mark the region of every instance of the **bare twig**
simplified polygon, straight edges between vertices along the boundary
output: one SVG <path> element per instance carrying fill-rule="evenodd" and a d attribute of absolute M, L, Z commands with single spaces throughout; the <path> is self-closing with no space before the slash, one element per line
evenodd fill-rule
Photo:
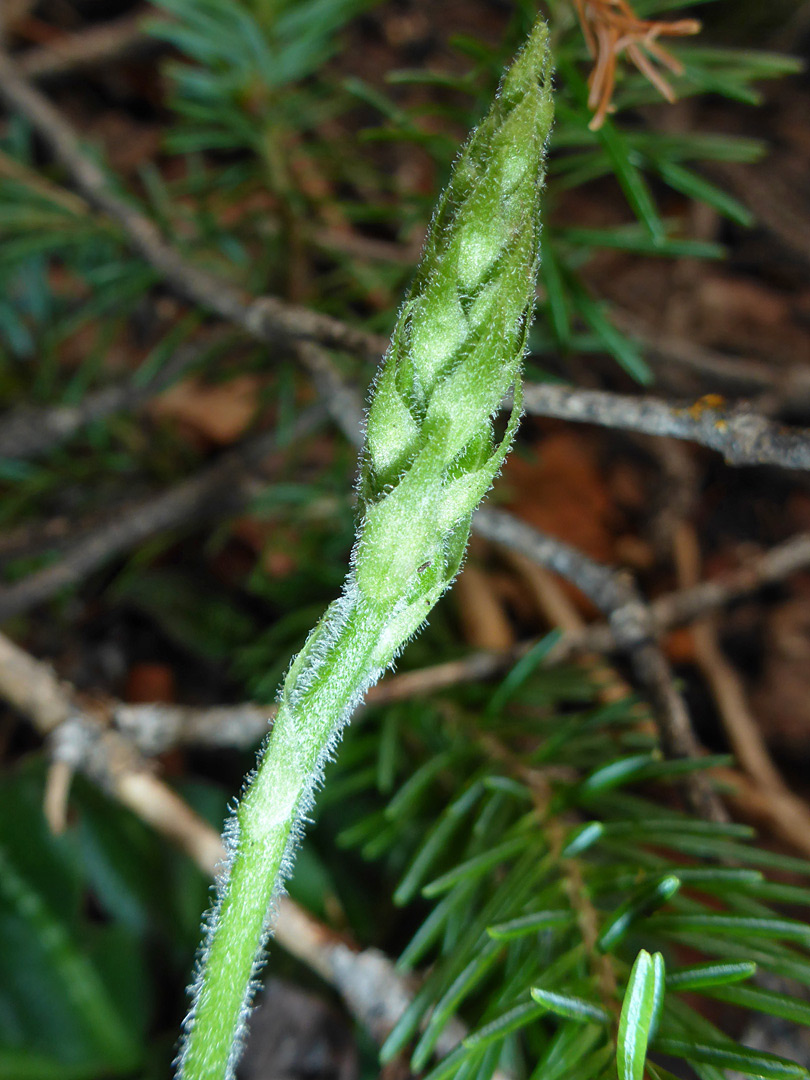
<path fill-rule="evenodd" d="M 65 831 L 67 824 L 67 812 L 70 789 L 74 772 L 72 765 L 68 761 L 53 760 L 47 773 L 43 804 L 43 812 L 51 831 L 55 835 L 60 835 Z"/>
<path fill-rule="evenodd" d="M 651 329 L 627 313 L 616 310 L 612 315 L 618 326 L 636 339 L 644 349 L 646 358 L 655 368 L 659 382 L 673 387 L 676 392 L 684 392 L 684 382 L 688 381 L 700 388 L 740 396 L 753 396 L 767 399 L 769 413 L 783 406 L 805 411 L 810 407 L 810 370 L 802 363 L 785 366 L 778 366 L 753 359 L 725 354 L 675 334 Z"/>
<path fill-rule="evenodd" d="M 454 592 L 461 635 L 464 642 L 473 647 L 497 651 L 509 649 L 515 642 L 517 637 L 514 626 L 505 609 L 501 597 L 497 595 L 489 575 L 474 561 L 468 560 L 454 587 Z"/>
<path fill-rule="evenodd" d="M 276 708 L 249 704 L 202 709 L 159 705 L 127 705 L 112 702 L 107 706 L 113 724 L 149 756 L 179 745 L 247 747 L 256 744 L 266 732 Z M 535 559 L 541 553 L 557 571 L 565 570 L 587 584 L 591 598 L 605 605 L 627 596 L 627 603 L 613 610 L 612 624 L 583 627 L 566 619 L 566 632 L 545 663 L 567 661 L 596 651 L 605 652 L 627 649 L 627 626 L 638 620 L 638 602 L 619 580 L 603 580 L 611 571 L 592 563 L 550 537 L 538 537 L 532 529 L 531 543 Z M 752 592 L 810 564 L 810 537 L 801 535 L 717 582 L 704 583 L 659 599 L 650 605 L 648 619 L 655 635 Z M 460 683 L 496 677 L 525 654 L 535 643 L 523 643 L 506 652 L 479 652 L 461 660 L 388 678 L 370 692 L 366 703 L 376 705 L 432 694 Z M 0 686 L 4 695 L 24 711 L 35 709 L 51 727 L 67 719 L 64 690 L 42 666 L 0 636 Z M 680 704 L 674 699 L 670 672 L 643 654 L 636 662 L 636 672 L 658 712 L 667 714 L 676 747 L 682 739 Z M 806 806 L 787 790 L 776 791 L 767 819 L 787 841 L 806 851 Z M 614 627 L 624 624 L 617 640 Z M 38 700 L 32 703 L 27 695 L 35 692 Z"/>
<path fill-rule="evenodd" d="M 702 752 L 692 728 L 687 708 L 676 688 L 668 663 L 656 641 L 651 614 L 631 580 L 595 562 L 569 546 L 545 536 L 530 526 L 506 514 L 484 508 L 476 513 L 477 532 L 494 542 L 515 550 L 573 582 L 608 618 L 617 646 L 629 656 L 637 679 L 653 710 L 664 749 L 671 757 L 696 757 Z M 722 805 L 701 774 L 689 774 L 688 792 L 700 814 L 716 820 L 726 817 Z"/>
<path fill-rule="evenodd" d="M 142 383 L 132 380 L 110 386 L 85 396 L 81 403 L 74 406 L 61 405 L 47 408 L 22 407 L 0 418 L 0 456 L 29 459 L 41 456 L 60 443 L 67 440 L 84 427 L 119 412 L 136 410 L 179 378 L 200 358 L 200 345 L 188 344 L 178 349 L 167 363 L 147 382 Z"/>
<path fill-rule="evenodd" d="M 248 703 L 199 708 L 160 704 L 145 704 L 131 705 L 118 702 L 111 706 L 111 719 L 116 728 L 126 735 L 146 756 L 156 756 L 174 747 L 191 746 L 226 746 L 241 749 L 253 748 L 269 730 L 268 722 L 276 712 L 276 706 L 264 706 Z"/>
<path fill-rule="evenodd" d="M 0 634 L 0 685 L 2 697 L 11 704 L 21 713 L 32 719 L 41 733 L 47 735 L 72 714 L 72 704 L 67 692 L 48 666 L 36 660 L 6 637 Z"/>
<path fill-rule="evenodd" d="M 738 814 L 745 819 L 763 827 L 808 857 L 810 849 L 810 832 L 808 828 L 808 808 L 805 800 L 789 791 L 775 791 L 762 788 L 745 773 L 737 769 L 713 767 L 712 776 L 729 791 L 728 797 Z"/>
<path fill-rule="evenodd" d="M 133 508 L 123 518 L 115 514 L 90 535 L 67 548 L 59 562 L 0 590 L 0 623 L 49 599 L 62 589 L 77 583 L 106 561 L 135 547 L 146 539 L 173 528 L 183 527 L 211 513 L 231 512 L 243 506 L 255 493 L 257 487 L 250 474 L 267 455 L 280 448 L 276 432 L 267 432 L 246 441 L 191 478 Z M 300 437 L 313 429 L 321 420 L 324 410 L 317 404 L 301 415 L 295 427 L 295 437 Z"/>
<path fill-rule="evenodd" d="M 608 618 L 616 647 L 629 655 L 634 671 L 655 714 L 665 752 L 674 757 L 696 757 L 700 752 L 684 700 L 677 689 L 667 659 L 657 643 L 652 613 L 630 579 L 594 562 L 562 542 L 542 534 L 508 514 L 482 508 L 473 517 L 473 532 L 512 550 L 574 583 Z M 602 392 L 532 385 L 523 388 L 526 411 L 615 426 L 656 435 L 674 436 L 704 442 L 718 448 L 711 440 L 715 427 L 723 431 L 725 455 L 739 465 L 746 458 L 761 463 L 769 454 L 779 453 L 779 463 L 791 467 L 810 467 L 810 432 L 788 436 L 765 419 L 748 414 L 727 412 L 719 419 L 712 403 L 704 401 L 683 412 L 655 399 L 638 399 Z M 346 386 L 328 356 L 320 357 L 316 346 L 306 346 L 313 354 L 308 364 L 315 369 L 322 396 L 338 403 L 330 412 L 352 442 L 362 441 L 362 430 L 356 419 L 360 412 L 355 392 Z M 721 803 L 701 774 L 690 775 L 686 781 L 692 801 L 701 814 L 721 821 L 726 815 Z M 706 410 L 715 413 L 711 426 L 704 421 Z M 493 650 L 503 655 L 508 649 Z"/>
<path fill-rule="evenodd" d="M 153 267 L 175 291 L 189 300 L 241 328 L 256 339 L 273 345 L 304 340 L 314 340 L 326 345 L 373 357 L 379 356 L 387 344 L 376 336 L 326 315 L 285 302 L 275 297 L 247 298 L 231 284 L 188 262 L 161 234 L 155 224 L 134 205 L 115 193 L 104 170 L 85 151 L 77 134 L 42 93 L 32 86 L 5 52 L 0 49 L 0 94 L 8 106 L 25 117 L 69 174 L 77 188 L 91 204 L 111 217 L 123 230 L 131 247 Z"/>
<path fill-rule="evenodd" d="M 805 801 L 793 794 L 773 760 L 755 718 L 751 713 L 742 679 L 725 655 L 720 645 L 715 617 L 711 613 L 696 621 L 692 627 L 696 662 L 714 698 L 725 731 L 739 767 L 750 777 L 756 787 L 772 804 L 769 823 L 773 831 L 810 857 L 810 810 Z M 676 532 L 674 549 L 679 581 L 686 583 L 697 582 L 700 568 L 700 552 L 694 528 L 683 524 Z"/>
<path fill-rule="evenodd" d="M 15 705 L 49 741 L 54 765 L 49 810 L 59 825 L 67 793 L 66 784 L 73 771 L 80 771 L 161 834 L 185 851 L 206 874 L 215 876 L 227 856 L 219 834 L 154 774 L 148 762 L 122 733 L 105 725 L 104 718 L 87 715 L 74 689 L 58 680 L 48 665 L 36 660 L 0 633 L 0 696 Z M 331 984 L 342 997 L 349 1010 L 379 1044 L 383 1042 L 412 999 L 416 981 L 400 974 L 391 960 L 377 949 L 359 949 L 286 897 L 279 899 L 274 930 L 275 941 Z M 468 1033 L 459 1022 L 451 1024 L 435 1049 L 438 1056 L 448 1053 Z"/>
<path fill-rule="evenodd" d="M 720 452 L 728 464 L 738 466 L 773 465 L 793 469 L 810 469 L 810 429 L 785 427 L 756 414 L 743 404 L 727 407 L 723 399 L 711 394 L 693 403 L 675 403 L 652 397 L 637 397 L 609 392 L 531 383 L 524 388 L 524 407 L 529 414 L 592 424 L 649 435 L 695 442 Z M 148 384 L 124 383 L 88 395 L 80 405 L 18 410 L 0 422 L 0 455 L 25 459 L 40 455 L 86 425 L 120 411 L 135 409 L 176 379 L 197 359 L 198 349 L 186 345 Z M 345 384 L 326 353 L 314 343 L 304 341 L 296 346 L 296 355 L 314 379 L 335 422 L 354 444 L 362 443 L 363 415 L 359 395 Z"/>
<path fill-rule="evenodd" d="M 488 508 L 480 508 L 475 515 L 475 525 L 477 534 L 497 544 L 518 552 L 542 566 L 555 572 L 578 587 L 600 611 L 608 615 L 636 599 L 632 585 L 609 568 L 597 563 L 573 547 L 539 531 L 509 514 Z"/>
<path fill-rule="evenodd" d="M 650 602 L 650 615 L 653 631 L 657 635 L 731 604 L 810 566 L 810 534 L 800 534 L 718 579 L 673 592 Z M 534 647 L 536 640 L 520 643 L 507 653 L 477 652 L 461 659 L 410 672 L 385 680 L 367 698 L 376 704 L 418 696 L 426 696 L 465 682 L 483 681 L 494 677 L 507 670 Z M 608 654 L 621 649 L 611 624 L 599 623 L 587 627 L 580 632 L 565 633 L 547 655 L 545 663 L 565 663 L 585 653 L 593 652 Z"/>
<path fill-rule="evenodd" d="M 652 397 L 635 397 L 602 391 L 569 388 L 552 385 L 527 385 L 524 390 L 524 404 L 527 412 L 534 415 L 550 416 L 619 429 L 697 442 L 720 452 L 730 465 L 773 465 L 794 469 L 810 469 L 810 430 L 784 427 L 755 414 L 742 405 L 727 408 L 722 398 L 711 395 L 687 405 L 677 405 Z"/>
<path fill-rule="evenodd" d="M 150 706 L 120 706 L 120 725 L 146 752 L 158 753 L 178 743 L 192 745 L 251 745 L 260 739 L 273 709 L 251 705 L 218 707 L 212 711 Z M 810 566 L 810 535 L 801 534 L 716 580 L 671 593 L 649 603 L 652 632 L 657 635 L 719 609 Z M 389 677 L 368 693 L 367 703 L 378 705 L 433 694 L 461 683 L 486 680 L 500 675 L 531 649 L 535 642 L 522 642 L 505 652 L 476 651 L 465 658 Z M 564 633 L 547 658 L 548 663 L 563 663 L 587 653 L 607 654 L 621 649 L 612 625 L 603 623 Z M 60 696 L 49 694 L 49 685 L 26 677 L 20 681 L 19 693 L 35 691 L 43 696 L 56 724 L 65 718 L 60 711 Z M 571 549 L 546 536 L 542 542 L 549 555 L 549 564 L 560 572 L 574 564 Z M 4 657 L 0 647 L 0 681 L 3 677 Z M 223 707 L 229 711 L 228 724 L 223 724 Z M 19 707 L 25 712 L 30 707 L 20 698 Z M 599 599 L 610 598 L 612 585 Z M 613 623 L 622 621 L 617 608 Z"/>
<path fill-rule="evenodd" d="M 0 52 L 0 94 L 32 123 L 90 203 L 107 213 L 124 229 L 132 247 L 154 267 L 177 292 L 242 329 L 255 338 L 267 343 L 312 341 L 375 356 L 386 348 L 383 340 L 324 315 L 283 303 L 277 297 L 246 298 L 233 286 L 189 263 L 160 233 L 152 221 L 138 209 L 112 191 L 106 175 L 84 151 L 77 135 L 43 95 L 29 84 L 7 55 Z M 568 391 L 555 387 L 527 387 L 526 404 L 530 411 L 698 441 L 722 452 L 728 461 L 735 464 L 776 464 L 793 468 L 810 468 L 810 444 L 806 432 L 783 430 L 746 411 L 699 407 L 678 410 L 656 399 L 615 398 L 595 391 Z M 54 424 L 79 425 L 81 418 L 54 415 Z M 318 367 L 316 354 L 309 354 L 310 367 Z"/>
<path fill-rule="evenodd" d="M 35 659 L 4 635 L 0 634 L 0 696 L 26 716 L 40 734 L 52 740 L 53 758 L 73 771 L 81 770 L 185 849 L 206 872 L 213 872 L 221 855 L 219 836 L 178 797 L 153 776 L 148 765 L 124 736 L 110 729 L 86 713 L 74 689 L 59 680 L 48 665 Z M 63 789 L 55 797 L 64 799 Z"/>
<path fill-rule="evenodd" d="M 140 10 L 94 26 L 86 27 L 79 33 L 54 38 L 48 45 L 27 50 L 16 60 L 22 74 L 31 79 L 43 79 L 59 77 L 141 51 L 160 48 L 161 42 L 144 32 L 145 10 Z M 149 14 L 156 21 L 161 17 L 157 11 L 150 10 Z"/>
<path fill-rule="evenodd" d="M 795 536 L 716 579 L 674 592 L 652 601 L 651 609 L 655 626 L 660 631 L 685 624 L 752 594 L 769 585 L 778 583 L 795 573 L 810 566 L 810 534 L 804 533 Z"/>
<path fill-rule="evenodd" d="M 330 417 L 351 444 L 359 448 L 363 444 L 365 424 L 362 399 L 356 388 L 347 382 L 337 368 L 329 353 L 315 343 L 304 341 L 296 345 L 295 351 L 300 363 L 310 374 L 318 394 Z"/>
<path fill-rule="evenodd" d="M 559 628 L 567 634 L 580 634 L 586 629 L 586 622 L 563 587 L 558 577 L 544 567 L 517 551 L 504 548 L 504 554 L 525 581 L 536 602 L 538 609 L 550 626 Z M 601 655 L 595 654 L 580 654 L 575 660 L 587 671 L 589 679 L 598 689 L 598 699 L 605 703 L 625 699 L 634 692 L 625 679 Z"/>
<path fill-rule="evenodd" d="M 157 705 L 117 705 L 112 708 L 113 721 L 147 754 L 158 754 L 175 745 L 226 746 L 248 747 L 258 742 L 275 710 L 274 706 L 238 705 L 199 709 Z M 800 535 L 719 579 L 671 593 L 649 603 L 650 626 L 656 636 L 730 604 L 810 566 L 810 535 Z M 501 675 L 532 649 L 536 641 L 522 641 L 505 652 L 479 650 L 463 658 L 385 678 L 367 694 L 366 704 L 376 706 L 435 694 L 460 684 L 487 680 Z M 546 664 L 565 663 L 590 654 L 608 654 L 621 650 L 610 622 L 586 626 L 569 626 L 545 659 Z M 553 561 L 559 569 L 570 556 L 569 549 Z M 543 542 L 551 547 L 560 543 L 546 536 Z M 2 676 L 2 653 L 0 649 L 0 680 Z"/>

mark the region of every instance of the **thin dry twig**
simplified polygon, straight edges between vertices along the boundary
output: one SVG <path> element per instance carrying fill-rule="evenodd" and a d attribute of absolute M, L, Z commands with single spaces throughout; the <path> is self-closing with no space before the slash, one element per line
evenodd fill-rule
<path fill-rule="evenodd" d="M 67 827 L 67 812 L 70 790 L 74 773 L 72 765 L 68 761 L 53 760 L 48 770 L 43 801 L 43 812 L 51 831 L 55 835 L 61 835 Z"/>
<path fill-rule="evenodd" d="M 104 170 L 86 153 L 76 132 L 43 95 L 26 79 L 5 51 L 0 50 L 0 95 L 9 107 L 26 118 L 70 176 L 78 189 L 91 204 L 117 222 L 124 232 L 131 247 L 152 266 L 177 293 L 194 303 L 241 328 L 257 340 L 274 345 L 309 340 L 369 357 L 378 357 L 388 344 L 377 336 L 328 316 L 272 297 L 248 298 L 228 282 L 192 264 L 163 237 L 155 224 L 134 205 L 115 193 Z"/>
<path fill-rule="evenodd" d="M 359 391 L 347 382 L 336 366 L 330 354 L 315 343 L 305 341 L 297 344 L 295 351 L 301 365 L 309 372 L 318 395 L 332 420 L 350 443 L 359 449 L 363 445 L 365 427 L 363 403 Z"/>
<path fill-rule="evenodd" d="M 273 710 L 256 709 L 254 705 L 218 707 L 212 710 L 193 710 L 153 705 L 145 706 L 120 706 L 121 726 L 146 753 L 159 753 L 173 745 L 251 745 L 258 741 Z M 648 611 L 655 636 L 720 609 L 810 566 L 810 535 L 800 534 L 718 579 L 668 594 L 651 602 Z M 367 704 L 379 705 L 433 694 L 462 683 L 488 680 L 508 669 L 532 648 L 535 642 L 522 642 L 505 652 L 478 651 L 461 659 L 386 678 L 367 695 Z M 608 654 L 622 649 L 612 624 L 602 623 L 565 633 L 550 652 L 547 663 L 563 663 L 587 653 Z M 50 709 L 54 725 L 66 718 L 60 711 L 61 697 L 49 698 L 48 683 L 38 684 L 35 678 L 22 678 L 19 688 L 20 695 L 34 690 L 47 698 L 40 708 Z M 548 565 L 561 573 L 570 572 L 571 549 L 550 537 L 544 537 L 544 547 L 551 554 Z M 3 651 L 0 646 L 0 681 L 5 680 Z M 24 713 L 30 709 L 23 696 L 18 703 Z M 223 707 L 229 711 L 228 724 L 223 724 Z M 616 596 L 607 589 L 602 600 Z M 614 614 L 614 622 L 628 621 Z"/>
<path fill-rule="evenodd" d="M 226 747 L 240 749 L 253 749 L 269 731 L 269 725 L 276 711 L 276 705 L 265 706 L 249 703 L 203 707 L 194 707 L 159 703 L 129 704 L 114 702 L 109 707 L 111 723 L 132 741 L 144 755 L 153 757 L 177 747 Z"/>
<path fill-rule="evenodd" d="M 147 754 L 159 754 L 176 745 L 247 747 L 259 742 L 275 709 L 248 704 L 199 709 L 159 705 L 116 705 L 110 709 L 114 721 Z M 756 593 L 761 588 L 784 580 L 794 573 L 810 567 L 810 535 L 801 534 L 714 581 L 705 582 L 661 597 L 649 603 L 649 619 L 655 636 Z M 461 659 L 387 677 L 367 693 L 366 704 L 377 706 L 435 694 L 458 685 L 497 677 L 528 653 L 536 644 L 536 640 L 521 642 L 505 652 L 479 650 Z M 607 655 L 621 650 L 610 622 L 584 626 L 569 625 L 545 659 L 546 664 L 564 663 L 592 654 Z M 565 561 L 562 555 L 554 560 L 558 571 Z M 546 536 L 545 543 L 552 547 L 560 542 Z M 0 648 L 0 683 L 2 678 L 3 658 Z"/>
<path fill-rule="evenodd" d="M 714 613 L 695 621 L 691 629 L 695 650 L 695 660 L 713 696 L 737 763 L 771 805 L 769 824 L 774 833 L 810 858 L 810 807 L 791 791 L 771 756 L 758 724 L 750 710 L 742 679 L 721 648 Z M 699 576 L 700 556 L 698 541 L 693 528 L 683 523 L 675 534 L 673 546 L 679 581 L 686 584 L 696 583 Z"/>
<path fill-rule="evenodd" d="M 593 130 L 598 130 L 612 110 L 612 101 L 619 58 L 623 52 L 669 103 L 675 101 L 674 91 L 655 63 L 677 76 L 683 72 L 682 64 L 658 42 L 661 37 L 686 36 L 698 33 L 702 26 L 696 19 L 683 19 L 676 21 L 647 20 L 638 18 L 627 0 L 573 0 L 590 54 L 596 59 L 589 80 L 589 107 L 595 111 L 589 127 Z"/>
<path fill-rule="evenodd" d="M 112 191 L 105 173 L 84 151 L 76 133 L 40 92 L 30 85 L 6 54 L 0 52 L 0 94 L 32 123 L 90 203 L 107 213 L 123 228 L 132 246 L 181 294 L 266 343 L 297 342 L 304 347 L 298 351 L 304 365 L 323 378 L 323 359 L 311 345 L 313 341 L 370 355 L 378 355 L 386 348 L 383 340 L 321 314 L 286 304 L 274 297 L 248 299 L 228 283 L 191 264 L 163 238 L 152 221 L 138 209 Z M 546 387 L 533 389 L 526 402 L 536 411 L 562 408 L 562 396 L 568 393 L 566 416 L 694 440 L 719 450 L 734 464 L 771 463 L 793 468 L 806 468 L 810 457 L 806 432 L 782 430 L 743 410 L 687 409 L 681 411 L 655 399 L 612 401 L 604 398 L 597 402 L 593 392 Z M 654 31 L 631 13 L 624 0 L 577 0 L 585 24 L 599 25 L 598 34 L 609 33 L 614 47 L 637 49 L 634 34 L 653 46 L 662 26 L 677 27 L 682 24 L 654 24 Z M 73 431 L 88 418 L 108 414 L 121 406 L 121 390 L 113 387 L 78 410 L 56 411 L 50 419 L 55 432 Z M 18 437 L 18 426 L 13 426 L 3 441 Z M 20 424 L 30 431 L 32 418 L 21 417 Z"/>
<path fill-rule="evenodd" d="M 61 405 L 44 408 L 26 407 L 17 408 L 0 419 L 0 456 L 28 460 L 42 456 L 59 444 L 66 441 L 83 428 L 120 412 L 137 410 L 178 379 L 194 365 L 200 357 L 201 347 L 191 343 L 179 348 L 165 365 L 149 380 L 141 383 L 134 379 L 109 386 L 86 395 L 78 405 Z"/>
<path fill-rule="evenodd" d="M 764 553 L 748 560 L 736 570 L 730 571 L 715 579 L 675 591 L 650 602 L 654 624 L 659 632 L 688 623 L 754 593 L 767 586 L 781 582 L 793 574 L 810 566 L 810 534 L 801 533 L 776 546 Z"/>
<path fill-rule="evenodd" d="M 657 436 L 670 437 L 698 443 L 721 453 L 728 464 L 736 466 L 771 465 L 792 469 L 810 470 L 810 429 L 784 427 L 755 414 L 742 403 L 728 408 L 723 398 L 710 394 L 693 403 L 678 404 L 647 396 L 636 397 L 608 392 L 550 385 L 530 384 L 523 389 L 525 410 L 532 415 L 553 417 Z"/>
<path fill-rule="evenodd" d="M 727 797 L 741 817 L 766 829 L 807 857 L 810 846 L 810 835 L 808 831 L 808 808 L 805 800 L 789 791 L 781 792 L 761 788 L 742 770 L 722 767 L 713 767 L 712 776 L 729 791 Z"/>
<path fill-rule="evenodd" d="M 141 9 L 95 26 L 87 26 L 79 33 L 56 37 L 45 46 L 28 49 L 17 60 L 20 71 L 27 77 L 33 79 L 44 79 L 63 76 L 146 50 L 155 50 L 161 47 L 161 42 L 143 31 L 147 9 Z M 156 10 L 149 9 L 148 13 L 155 22 L 162 17 Z"/>
<path fill-rule="evenodd" d="M 251 747 L 267 732 L 276 708 L 251 704 L 203 708 L 157 705 L 127 705 L 111 702 L 107 707 L 113 725 L 131 739 L 142 753 L 152 756 L 179 745 Z M 703 583 L 659 599 L 649 606 L 648 622 L 656 635 L 744 596 L 810 565 L 810 537 L 800 535 L 719 581 Z M 464 682 L 488 679 L 501 673 L 529 651 L 535 642 L 523 643 L 506 652 L 479 652 L 461 660 L 387 678 L 367 695 L 367 703 L 377 705 L 432 694 Z M 625 650 L 627 626 L 638 619 L 638 602 L 630 592 L 627 605 L 614 609 L 612 622 L 584 628 L 579 620 L 565 619 L 566 632 L 544 662 L 562 662 L 595 653 Z M 40 666 L 18 650 L 3 654 L 4 639 L 0 638 L 0 682 L 5 695 L 25 711 L 31 707 L 26 696 L 35 688 L 43 703 L 33 706 L 51 717 L 50 724 L 60 724 L 66 717 L 63 693 L 39 673 Z M 605 578 L 614 573 L 593 563 L 548 536 L 539 539 L 533 529 L 531 540 L 535 558 L 541 553 L 558 573 L 564 571 L 587 585 L 591 597 L 606 605 L 626 594 L 622 582 Z M 766 818 L 776 831 L 801 851 L 807 850 L 806 807 L 790 791 L 772 789 L 773 797 Z M 675 718 L 674 739 L 676 746 L 682 737 L 677 723 L 682 722 L 668 669 L 643 667 L 651 662 L 643 655 L 637 670 L 656 708 Z M 746 782 L 736 772 L 720 778 L 738 787 Z M 617 625 L 624 627 L 618 641 L 614 632 Z"/>
<path fill-rule="evenodd" d="M 246 505 L 257 492 L 258 486 L 252 473 L 268 455 L 280 449 L 276 432 L 270 431 L 246 440 L 194 476 L 161 494 L 130 507 L 126 515 L 114 514 L 88 536 L 81 538 L 65 549 L 58 563 L 29 575 L 13 585 L 0 588 L 0 623 L 48 600 L 63 589 L 78 583 L 107 561 L 130 550 L 147 539 L 175 528 L 186 527 L 212 514 L 232 513 Z M 293 439 L 303 437 L 321 422 L 325 411 L 321 405 L 314 405 L 300 415 L 294 429 Z"/>
<path fill-rule="evenodd" d="M 663 748 L 670 757 L 698 757 L 702 751 L 692 728 L 687 708 L 677 689 L 668 663 L 657 642 L 649 608 L 629 578 L 595 562 L 569 546 L 545 536 L 529 525 L 501 512 L 486 509 L 476 512 L 477 532 L 491 541 L 517 551 L 571 581 L 607 616 L 618 647 L 628 655 L 634 672 L 656 720 Z M 715 820 L 723 820 L 726 816 L 721 803 L 702 775 L 690 773 L 686 789 L 700 814 Z"/>
<path fill-rule="evenodd" d="M 581 633 L 586 627 L 586 623 L 562 585 L 559 578 L 543 566 L 514 550 L 504 548 L 504 555 L 525 581 L 535 600 L 538 610 L 545 618 L 549 626 L 558 628 L 567 633 Z M 598 653 L 579 655 L 575 661 L 587 671 L 589 680 L 598 690 L 598 699 L 604 703 L 622 700 L 633 694 L 632 689 L 625 679 Z"/>
<path fill-rule="evenodd" d="M 220 835 L 155 774 L 147 761 L 121 732 L 106 726 L 103 716 L 89 716 L 73 688 L 57 679 L 51 669 L 0 633 L 0 696 L 13 704 L 49 742 L 53 766 L 46 810 L 57 826 L 63 823 L 68 778 L 78 770 L 185 852 L 205 873 L 214 877 L 226 858 Z M 286 897 L 279 900 L 273 937 L 283 948 L 320 975 L 339 992 L 349 1010 L 378 1043 L 382 1043 L 412 999 L 415 986 L 412 980 L 400 974 L 391 960 L 377 949 L 359 949 Z M 467 1032 L 459 1025 L 452 1025 L 435 1052 L 441 1055 L 452 1049 Z"/>
<path fill-rule="evenodd" d="M 675 393 L 689 393 L 693 387 L 699 391 L 705 387 L 731 395 L 756 397 L 759 411 L 770 415 L 788 406 L 794 411 L 806 412 L 810 406 L 810 372 L 806 364 L 777 365 L 744 357 L 721 353 L 682 336 L 644 325 L 640 320 L 624 311 L 615 308 L 612 316 L 620 329 L 634 337 L 644 350 L 647 361 L 655 367 L 658 383 L 672 388 Z"/>
<path fill-rule="evenodd" d="M 66 690 L 48 667 L 17 646 L 8 638 L 0 633 L 0 686 L 3 698 L 22 714 L 32 719 L 41 734 L 47 735 L 72 715 L 72 703 Z"/>

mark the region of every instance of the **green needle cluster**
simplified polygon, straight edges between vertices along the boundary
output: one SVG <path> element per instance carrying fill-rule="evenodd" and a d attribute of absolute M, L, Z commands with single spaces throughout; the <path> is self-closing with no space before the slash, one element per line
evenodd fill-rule
<path fill-rule="evenodd" d="M 371 397 L 359 488 L 361 516 L 353 564 L 342 595 L 329 608 L 292 664 L 281 691 L 278 713 L 259 764 L 225 833 L 230 855 L 204 945 L 178 1071 L 183 1080 L 222 1080 L 233 1075 L 262 949 L 271 927 L 272 903 L 290 866 L 296 839 L 324 765 L 354 707 L 424 620 L 458 571 L 469 535 L 471 515 L 493 482 L 511 443 L 520 412 L 520 370 L 533 304 L 539 245 L 539 209 L 545 146 L 552 120 L 551 73 L 547 27 L 539 20 L 526 45 L 505 76 L 492 109 L 463 149 L 436 210 L 420 267 L 403 307 Z M 515 403 L 505 434 L 496 441 L 492 420 L 502 398 L 513 386 Z"/>

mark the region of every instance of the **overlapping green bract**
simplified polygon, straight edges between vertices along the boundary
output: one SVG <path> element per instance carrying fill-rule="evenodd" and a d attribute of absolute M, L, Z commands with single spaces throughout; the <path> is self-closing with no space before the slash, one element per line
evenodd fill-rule
<path fill-rule="evenodd" d="M 362 695 L 421 624 L 457 572 L 468 537 L 472 512 L 491 484 L 510 445 L 520 409 L 519 374 L 533 302 L 539 246 L 539 205 L 544 149 L 552 118 L 548 34 L 541 21 L 506 77 L 491 112 L 464 148 L 435 216 L 421 266 L 398 320 L 391 346 L 372 396 L 360 481 L 361 519 L 353 567 L 342 593 L 313 630 L 285 679 L 273 728 L 258 769 L 225 833 L 230 855 L 206 937 L 180 1064 L 182 1080 L 226 1080 L 234 1072 L 261 950 L 269 929 L 268 911 L 292 860 L 292 851 L 326 759 Z M 512 385 L 516 402 L 505 434 L 496 445 L 491 418 Z"/>
<path fill-rule="evenodd" d="M 420 268 L 403 307 L 370 406 L 360 489 L 364 515 L 355 569 L 359 589 L 374 605 L 413 604 L 414 630 L 456 572 L 469 529 L 469 517 L 493 480 L 509 447 L 519 411 L 519 384 L 509 428 L 498 446 L 494 442 L 490 419 L 512 384 L 517 384 L 534 294 L 539 245 L 539 194 L 543 179 L 544 148 L 552 118 L 547 26 L 539 22 L 523 51 L 505 77 L 492 110 L 465 146 L 437 209 Z"/>

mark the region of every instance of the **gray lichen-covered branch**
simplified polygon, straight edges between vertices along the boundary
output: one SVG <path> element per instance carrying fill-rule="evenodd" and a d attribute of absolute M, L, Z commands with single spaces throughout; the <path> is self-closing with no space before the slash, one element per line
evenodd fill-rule
<path fill-rule="evenodd" d="M 728 406 L 722 398 L 712 394 L 691 403 L 677 404 L 653 397 L 636 397 L 595 390 L 533 384 L 524 388 L 524 405 L 527 413 L 658 436 L 675 438 L 702 444 L 722 454 L 727 463 L 736 466 L 772 465 L 792 469 L 810 469 L 810 430 L 783 426 L 758 415 L 742 404 Z"/>

